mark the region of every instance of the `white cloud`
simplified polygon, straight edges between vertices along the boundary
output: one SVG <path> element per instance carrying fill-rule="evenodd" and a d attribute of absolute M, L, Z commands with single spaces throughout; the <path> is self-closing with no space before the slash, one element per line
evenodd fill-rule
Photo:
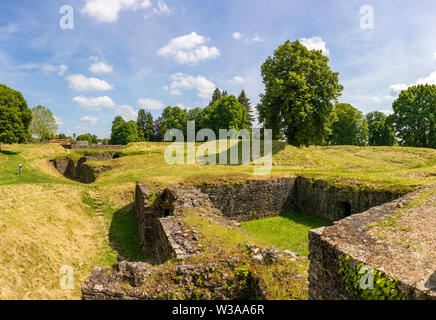
<path fill-rule="evenodd" d="M 69 83 L 69 87 L 74 90 L 77 91 L 105 91 L 112 90 L 113 86 L 106 82 L 106 81 L 95 78 L 88 78 L 82 75 L 77 74 L 73 75 L 72 75 L 65 78 Z"/>
<path fill-rule="evenodd" d="M 189 111 L 189 108 L 185 107 L 185 105 L 181 103 L 177 103 L 176 106 L 182 109 L 188 109 Z"/>
<path fill-rule="evenodd" d="M 138 100 L 137 104 L 142 108 L 150 110 L 155 110 L 162 109 L 164 108 L 164 104 L 161 102 L 156 100 L 145 98 L 143 98 Z"/>
<path fill-rule="evenodd" d="M 174 96 L 178 96 L 182 95 L 182 93 L 180 89 L 172 89 L 174 90 L 170 90 L 170 94 Z"/>
<path fill-rule="evenodd" d="M 394 113 L 393 110 L 389 109 L 384 109 L 382 110 L 378 110 L 381 112 L 385 114 L 386 115 L 390 115 Z"/>
<path fill-rule="evenodd" d="M 112 66 L 107 64 L 104 62 L 96 62 L 92 64 L 91 65 L 89 69 L 92 73 L 97 74 L 109 73 L 113 72 L 113 68 Z"/>
<path fill-rule="evenodd" d="M 152 5 L 151 0 L 144 0 L 143 2 L 142 0 L 141 7 L 142 8 L 150 8 Z"/>
<path fill-rule="evenodd" d="M 59 76 L 63 76 L 68 69 L 68 66 L 62 64 L 62 66 L 61 64 L 58 68 L 58 74 Z"/>
<path fill-rule="evenodd" d="M 421 78 L 419 78 L 416 82 L 417 85 L 424 84 L 435 85 L 436 83 L 436 71 L 433 71 L 429 76 Z"/>
<path fill-rule="evenodd" d="M 390 91 L 389 96 L 394 98 L 398 96 L 401 92 L 401 91 L 409 89 L 407 84 L 393 84 L 395 85 L 390 85 L 389 88 Z"/>
<path fill-rule="evenodd" d="M 245 79 L 244 78 L 239 76 L 236 76 L 232 79 L 227 81 L 230 83 L 233 84 L 240 84 L 245 82 Z"/>
<path fill-rule="evenodd" d="M 108 96 L 98 97 L 87 97 L 79 96 L 72 99 L 82 107 L 92 110 L 101 110 L 102 107 L 111 108 L 115 106 L 115 105 L 114 101 L 109 97 Z"/>
<path fill-rule="evenodd" d="M 177 73 L 170 76 L 170 80 L 172 80 L 170 87 L 172 89 L 193 89 L 197 90 L 197 94 L 200 98 L 205 99 L 210 99 L 211 96 L 216 87 L 214 83 L 204 77 L 200 75 L 196 77 L 182 73 Z"/>
<path fill-rule="evenodd" d="M 83 121 L 89 122 L 92 125 L 94 125 L 98 123 L 99 119 L 95 117 L 91 116 L 83 116 L 85 117 L 81 117 L 80 120 Z"/>
<path fill-rule="evenodd" d="M 27 70 L 38 69 L 42 71 L 43 73 L 48 74 L 56 72 L 59 76 L 63 76 L 67 70 L 68 68 L 67 66 L 62 64 L 57 66 L 50 64 L 29 64 L 25 65 L 22 65 L 18 67 Z"/>
<path fill-rule="evenodd" d="M 323 38 L 317 37 L 314 37 L 310 38 L 302 38 L 298 40 L 308 49 L 311 50 L 320 50 L 322 51 L 324 55 L 329 55 L 329 51 L 326 47 L 326 42 L 321 39 Z"/>
<path fill-rule="evenodd" d="M 204 36 L 198 35 L 195 31 L 190 34 L 178 37 L 172 39 L 162 48 L 158 50 L 158 54 L 163 56 L 172 57 L 179 63 L 194 63 L 202 60 L 211 59 L 217 58 L 220 54 L 219 50 L 215 47 L 208 47 L 203 44 L 210 40 Z"/>
<path fill-rule="evenodd" d="M 140 8 L 144 8 L 147 3 L 146 1 L 141 3 L 140 0 L 86 0 L 86 5 L 82 8 L 81 12 L 95 18 L 100 22 L 113 22 L 118 20 L 119 16 L 119 12 L 123 10 L 136 10 Z"/>
<path fill-rule="evenodd" d="M 129 121 L 133 120 L 136 121 L 138 116 L 138 110 L 136 110 L 132 107 L 128 105 L 124 105 L 120 106 L 117 106 L 116 109 L 117 114 L 118 114 L 123 117 L 123 118 L 125 121 Z"/>
<path fill-rule="evenodd" d="M 153 12 L 157 15 L 170 14 L 171 12 L 170 8 L 168 7 L 166 3 L 160 0 L 157 3 L 157 7 L 153 8 Z"/>
<path fill-rule="evenodd" d="M 133 11 L 140 10 L 150 10 L 151 15 L 166 15 L 170 14 L 171 10 L 164 1 L 158 0 L 156 6 L 153 8 L 151 0 L 86 0 L 85 6 L 81 9 L 81 13 L 97 19 L 98 22 L 104 22 L 109 23 L 117 21 L 119 18 L 120 11 L 133 10 Z M 148 18 L 150 14 L 143 17 Z"/>
<path fill-rule="evenodd" d="M 428 76 L 420 78 L 416 80 L 415 84 L 408 85 L 403 83 L 399 84 L 394 84 L 389 86 L 389 95 L 385 98 L 396 99 L 401 92 L 401 91 L 406 90 L 411 86 L 416 85 L 422 85 L 427 84 L 432 85 L 436 85 L 436 71 L 432 71 Z"/>
<path fill-rule="evenodd" d="M 61 118 L 54 115 L 54 118 L 57 125 L 62 125 L 65 123 L 63 123 Z"/>
<path fill-rule="evenodd" d="M 265 38 L 260 37 L 256 34 L 251 40 L 253 42 L 261 42 L 265 41 Z"/>
<path fill-rule="evenodd" d="M 233 38 L 237 40 L 241 39 L 242 35 L 240 32 L 234 32 L 232 35 Z"/>
<path fill-rule="evenodd" d="M 436 59 L 436 50 L 433 54 L 433 58 Z"/>

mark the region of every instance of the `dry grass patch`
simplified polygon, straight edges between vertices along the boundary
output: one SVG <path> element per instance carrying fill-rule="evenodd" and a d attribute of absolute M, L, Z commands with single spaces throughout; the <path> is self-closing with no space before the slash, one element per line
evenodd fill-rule
<path fill-rule="evenodd" d="M 102 254 L 103 247 L 106 246 L 101 225 L 89 207 L 82 203 L 81 194 L 85 191 L 81 186 L 75 187 L 60 185 L 21 185 L 0 187 L 0 255 L 2 263 L 0 265 L 0 299 L 80 299 L 80 286 L 95 265 L 101 265 L 103 259 Z M 70 291 L 60 289 L 60 268 L 64 265 L 68 265 L 74 268 L 75 289 Z"/>

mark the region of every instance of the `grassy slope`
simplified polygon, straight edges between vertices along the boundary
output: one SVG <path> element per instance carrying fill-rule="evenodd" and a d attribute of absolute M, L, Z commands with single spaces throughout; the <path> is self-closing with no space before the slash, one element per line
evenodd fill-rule
<path fill-rule="evenodd" d="M 116 254 L 109 246 L 107 235 L 108 221 L 97 216 L 95 210 L 84 202 L 91 188 L 66 179 L 58 174 L 46 160 L 54 155 L 67 153 L 64 149 L 56 145 L 46 146 L 4 146 L 1 155 L 7 157 L 7 161 L 0 163 L 0 299 L 80 299 L 80 287 L 84 280 L 95 265 L 109 266 L 116 261 Z M 60 269 L 64 264 L 74 268 L 75 290 L 60 290 L 59 282 L 61 277 Z M 18 167 L 19 163 L 24 164 L 23 175 L 18 176 Z"/>
<path fill-rule="evenodd" d="M 116 164 L 120 166 L 104 174 L 92 185 L 84 185 L 64 178 L 55 171 L 46 159 L 67 155 L 68 151 L 56 145 L 20 145 L 4 146 L 0 158 L 0 298 L 80 298 L 80 285 L 95 265 L 109 267 L 116 259 L 116 254 L 109 245 L 109 240 L 121 255 L 136 260 L 144 258 L 138 250 L 134 222 L 130 214 L 136 181 L 155 183 L 161 186 L 169 183 L 232 180 L 243 180 L 251 177 L 253 166 L 186 165 L 170 166 L 162 160 L 166 144 L 148 143 L 131 144 L 122 151 L 132 155 L 96 164 Z M 407 187 L 436 182 L 436 150 L 407 148 L 314 147 L 300 149 L 276 143 L 275 148 L 273 175 L 302 174 L 308 176 L 338 179 L 344 183 L 365 182 L 376 186 L 389 187 L 397 186 Z M 72 265 L 76 271 L 76 287 L 74 291 L 59 291 L 59 268 L 63 265 Z M 19 163 L 24 164 L 23 177 L 17 175 Z"/>

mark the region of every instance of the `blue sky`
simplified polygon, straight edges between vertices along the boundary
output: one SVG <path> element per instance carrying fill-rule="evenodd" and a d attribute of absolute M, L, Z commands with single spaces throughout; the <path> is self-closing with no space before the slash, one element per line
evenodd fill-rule
<path fill-rule="evenodd" d="M 0 0 L 0 82 L 22 92 L 31 107 L 41 104 L 50 108 L 58 119 L 59 131 L 69 134 L 91 132 L 101 137 L 109 137 L 112 119 L 119 114 L 127 120 L 133 119 L 139 107 L 147 107 L 156 118 L 165 106 L 181 105 L 187 108 L 205 107 L 214 88 L 218 87 L 236 95 L 243 87 L 255 105 L 264 89 L 260 75 L 260 66 L 283 41 L 300 39 L 310 48 L 322 49 L 330 60 L 330 67 L 337 72 L 344 89 L 340 101 L 350 103 L 365 113 L 375 110 L 390 112 L 392 103 L 401 89 L 416 83 L 436 83 L 436 2 L 432 0 L 355 1 L 351 0 L 262 0 L 61 0 Z M 59 26 L 62 15 L 59 8 L 68 4 L 74 9 L 74 29 L 64 29 Z M 374 14 L 374 29 L 361 28 L 362 6 L 372 6 Z"/>

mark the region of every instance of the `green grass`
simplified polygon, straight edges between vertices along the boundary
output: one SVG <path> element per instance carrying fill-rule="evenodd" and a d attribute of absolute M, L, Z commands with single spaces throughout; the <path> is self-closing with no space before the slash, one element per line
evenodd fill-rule
<path fill-rule="evenodd" d="M 331 225 L 329 221 L 294 212 L 290 212 L 280 216 L 258 220 L 244 222 L 241 224 L 242 228 L 259 240 L 274 246 L 282 250 L 289 250 L 304 256 L 308 256 L 308 234 L 311 229 L 319 228 L 319 227 Z"/>
<path fill-rule="evenodd" d="M 77 286 L 81 285 L 94 266 L 110 267 L 118 253 L 132 260 L 144 260 L 138 245 L 137 228 L 131 212 L 136 180 L 146 183 L 159 189 L 169 184 L 223 183 L 242 182 L 253 178 L 253 165 L 168 165 L 163 158 L 168 143 L 133 143 L 116 152 L 123 156 L 117 159 L 88 163 L 93 166 L 114 165 L 113 169 L 100 175 L 94 183 L 87 186 L 59 175 L 48 159 L 67 156 L 76 159 L 84 155 L 102 152 L 107 150 L 67 150 L 58 145 L 3 145 L 0 155 L 0 277 L 0 298 L 38 298 L 47 299 L 80 298 L 80 287 L 70 294 L 58 290 L 58 279 L 53 277 L 60 265 L 71 264 L 77 272 Z M 436 183 L 436 150 L 419 148 L 338 146 L 298 148 L 274 141 L 272 176 L 293 176 L 298 175 L 323 179 L 336 185 L 359 188 L 390 189 L 412 189 L 418 186 Z M 243 223 L 243 227 L 252 235 L 230 231 L 222 226 L 210 226 L 205 219 L 204 232 L 211 244 L 232 248 L 244 243 L 267 244 L 307 255 L 307 236 L 310 229 L 328 224 L 328 222 L 294 213 L 279 217 Z M 100 193 L 100 202 L 82 195 L 89 192 Z M 274 278 L 273 284 L 280 292 L 282 283 Z M 19 163 L 24 164 L 22 177 L 18 173 Z M 96 214 L 98 208 L 103 210 L 103 215 Z"/>

